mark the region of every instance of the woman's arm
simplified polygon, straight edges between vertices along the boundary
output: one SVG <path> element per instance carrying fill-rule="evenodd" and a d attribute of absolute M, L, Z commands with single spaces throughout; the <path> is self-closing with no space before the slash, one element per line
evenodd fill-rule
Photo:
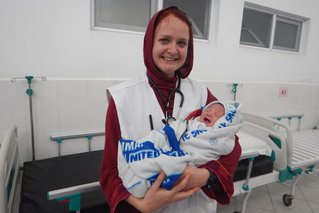
<path fill-rule="evenodd" d="M 241 153 L 241 148 L 238 141 L 238 137 L 236 135 L 234 150 L 229 154 L 221 157 L 216 161 L 211 161 L 199 167 L 204 168 L 208 170 L 216 176 L 216 180 L 208 185 L 206 184 L 202 189 L 206 195 L 217 200 L 220 204 L 228 204 L 234 191 L 233 184 L 233 176 L 236 170 L 239 160 Z"/>
<path fill-rule="evenodd" d="M 205 185 L 202 189 L 206 195 L 212 198 L 215 198 L 219 203 L 224 204 L 228 204 L 234 191 L 233 186 L 233 176 L 236 170 L 239 160 L 241 153 L 241 149 L 237 135 L 235 138 L 235 145 L 233 151 L 229 154 L 221 157 L 216 161 L 212 161 L 205 164 L 199 168 L 204 168 L 208 170 L 216 176 L 217 178 L 214 185 L 216 187 L 212 187 Z M 207 103 L 218 100 L 208 89 Z"/>

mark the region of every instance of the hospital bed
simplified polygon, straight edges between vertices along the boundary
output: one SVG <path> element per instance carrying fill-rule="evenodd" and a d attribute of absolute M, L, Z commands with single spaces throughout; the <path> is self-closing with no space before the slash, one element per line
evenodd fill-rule
<path fill-rule="evenodd" d="M 234 177 L 235 185 L 235 191 L 234 196 L 241 194 L 245 194 L 241 211 L 243 213 L 245 212 L 246 204 L 248 198 L 252 189 L 259 186 L 274 182 L 279 180 L 279 170 L 285 168 L 286 168 L 285 160 L 285 155 L 286 151 L 285 146 L 282 148 L 277 147 L 269 136 L 270 133 L 274 138 L 277 137 L 283 140 L 275 131 L 265 132 L 263 128 L 257 125 L 245 122 L 242 129 L 238 135 L 240 137 L 240 141 L 243 151 L 237 170 Z M 61 197 L 69 197 L 70 199 L 77 194 L 84 194 L 88 192 L 96 190 L 100 187 L 98 182 L 92 182 L 80 185 L 73 185 L 70 187 L 53 190 L 48 192 L 48 200 L 58 199 Z M 250 135 L 251 131 L 256 132 L 260 134 Z M 78 213 L 81 210 L 77 209 Z M 279 156 L 276 159 L 275 156 Z"/>
<path fill-rule="evenodd" d="M 67 212 L 80 212 L 84 213 L 93 212 L 109 212 L 98 181 L 100 165 L 102 158 L 102 151 L 95 151 L 90 152 L 56 157 L 40 160 L 25 162 L 23 167 L 20 198 L 20 213 L 43 213 L 50 212 L 54 213 Z M 264 127 L 245 121 L 242 129 L 239 134 L 241 144 L 243 151 L 238 168 L 234 177 L 235 191 L 234 196 L 241 194 L 245 194 L 241 211 L 243 213 L 245 212 L 246 202 L 252 189 L 256 187 L 270 183 L 279 180 L 280 172 L 287 168 L 286 146 L 286 142 L 282 136 L 275 131 L 269 130 L 265 131 Z M 58 144 L 71 137 L 70 135 L 50 136 Z M 7 140 L 17 140 L 16 129 L 8 138 Z M 273 142 L 279 140 L 283 142 L 280 148 Z M 5 151 L 6 155 L 11 157 L 12 149 Z M 91 139 L 91 134 L 81 134 L 79 135 Z M 17 185 L 13 181 L 12 186 Z"/>
<path fill-rule="evenodd" d="M 7 130 L 2 141 L 0 141 L 0 213 L 11 213 L 13 209 L 13 203 L 15 195 L 19 172 L 18 146 L 17 127 L 13 126 Z"/>
<path fill-rule="evenodd" d="M 319 133 L 318 126 L 315 126 L 311 129 L 305 129 L 301 130 L 301 123 L 304 116 L 302 113 L 279 115 L 273 116 L 269 118 L 265 116 L 261 116 L 252 114 L 244 113 L 244 120 L 264 128 L 266 132 L 275 131 L 280 137 L 278 141 L 275 137 L 274 140 L 276 145 L 286 149 L 287 156 L 285 157 L 283 167 L 286 163 L 286 167 L 280 169 L 279 177 L 279 181 L 283 182 L 287 180 L 293 180 L 290 189 L 290 194 L 283 194 L 283 201 L 286 206 L 291 206 L 295 188 L 297 183 L 303 174 L 307 174 L 313 172 L 315 168 L 319 163 Z M 315 118 L 315 115 L 311 116 Z"/>

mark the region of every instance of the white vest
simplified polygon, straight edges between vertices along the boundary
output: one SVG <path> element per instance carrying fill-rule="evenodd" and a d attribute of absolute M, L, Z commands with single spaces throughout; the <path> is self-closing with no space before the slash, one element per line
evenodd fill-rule
<path fill-rule="evenodd" d="M 162 128 L 163 126 L 162 119 L 165 117 L 155 95 L 154 91 L 150 86 L 146 76 L 142 76 L 141 78 L 125 82 L 112 87 L 107 90 L 108 98 L 112 97 L 116 106 L 121 132 L 121 137 L 124 139 L 138 140 L 150 132 L 151 128 L 150 123 L 150 116 L 151 114 L 154 129 Z M 205 106 L 207 99 L 207 89 L 203 84 L 189 79 L 181 79 L 181 90 L 185 97 L 183 106 L 180 110 L 179 105 L 181 100 L 181 96 L 175 93 L 173 116 L 177 119 L 185 118 L 190 112 L 201 107 Z M 174 213 L 179 212 L 200 213 L 215 212 L 217 207 L 216 201 L 209 198 L 201 191 L 200 191 L 188 198 L 171 204 L 155 212 L 158 213 Z M 119 173 L 124 174 L 128 171 L 127 164 L 121 153 L 118 153 L 118 165 Z"/>
<path fill-rule="evenodd" d="M 113 97 L 116 107 L 120 125 L 122 138 L 136 140 L 141 138 L 151 131 L 150 122 L 150 116 L 151 114 L 154 127 L 154 129 L 162 128 L 163 126 L 162 119 L 165 117 L 158 102 L 155 94 L 148 82 L 148 80 L 145 75 L 143 77 L 116 85 L 108 89 L 108 95 Z M 177 119 L 186 117 L 188 113 L 205 105 L 207 100 L 207 88 L 202 84 L 189 79 L 181 79 L 181 90 L 184 95 L 184 103 L 182 108 L 179 108 L 181 97 L 179 94 L 175 94 L 173 116 Z"/>

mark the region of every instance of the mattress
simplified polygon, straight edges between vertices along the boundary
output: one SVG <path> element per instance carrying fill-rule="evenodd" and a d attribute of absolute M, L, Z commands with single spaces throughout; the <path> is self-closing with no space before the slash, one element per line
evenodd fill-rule
<path fill-rule="evenodd" d="M 47 200 L 47 192 L 53 190 L 59 189 L 76 185 L 88 183 L 97 181 L 99 177 L 101 161 L 102 159 L 103 151 L 92 151 L 94 152 L 83 153 L 51 158 L 47 159 L 28 162 L 24 163 L 21 187 L 21 193 L 19 213 L 64 213 L 68 212 L 68 203 L 66 202 L 58 203 L 56 200 Z M 102 190 L 83 193 L 81 196 L 81 213 L 96 213 L 101 212 L 105 213 L 109 212 Z"/>
<path fill-rule="evenodd" d="M 263 155 L 259 155 L 261 156 L 256 157 L 253 162 L 252 169 L 250 177 L 254 177 L 270 173 L 273 171 L 273 161 L 269 156 Z M 233 178 L 233 181 L 236 181 L 245 179 L 247 173 L 249 160 L 247 159 L 245 159 L 240 161 L 237 168 Z"/>

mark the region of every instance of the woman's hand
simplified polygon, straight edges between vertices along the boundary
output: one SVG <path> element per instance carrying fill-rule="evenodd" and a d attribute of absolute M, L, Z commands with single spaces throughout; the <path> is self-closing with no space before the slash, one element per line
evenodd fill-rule
<path fill-rule="evenodd" d="M 188 184 L 190 177 L 191 176 L 187 174 L 180 178 L 182 179 L 170 190 L 167 190 L 159 187 L 165 178 L 164 172 L 162 171 L 154 183 L 145 194 L 144 198 L 137 198 L 131 195 L 127 200 L 128 204 L 129 203 L 142 212 L 147 213 L 155 211 L 161 208 L 166 206 L 171 203 L 184 199 L 190 196 L 201 189 L 198 187 L 189 188 L 187 191 L 185 188 Z"/>
<path fill-rule="evenodd" d="M 195 187 L 199 187 L 200 188 L 206 185 L 210 175 L 208 170 L 204 168 L 198 168 L 195 166 L 188 166 L 184 169 L 182 177 L 187 176 L 189 176 L 189 179 L 185 188 L 183 189 L 186 190 L 191 189 Z"/>

